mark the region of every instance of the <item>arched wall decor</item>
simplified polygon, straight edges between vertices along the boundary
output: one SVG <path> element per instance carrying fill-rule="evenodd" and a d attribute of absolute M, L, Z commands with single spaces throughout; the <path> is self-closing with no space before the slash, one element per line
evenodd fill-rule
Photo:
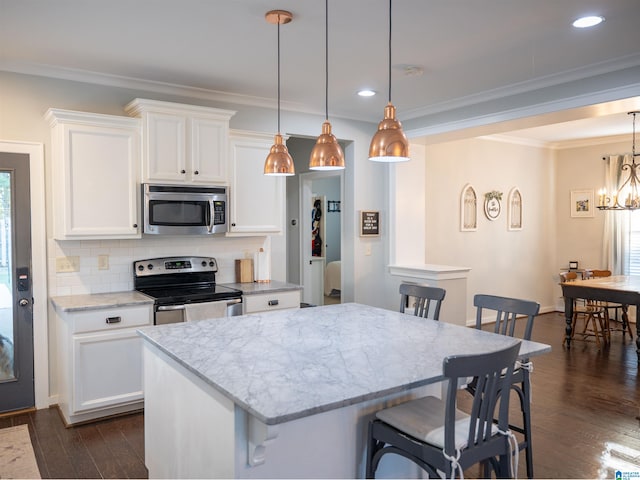
<path fill-rule="evenodd" d="M 517 187 L 513 187 L 509 193 L 508 200 L 508 230 L 513 231 L 522 230 L 522 218 L 523 206 L 522 197 L 521 193 Z"/>
<path fill-rule="evenodd" d="M 478 215 L 477 211 L 478 201 L 476 192 L 471 184 L 466 184 L 462 190 L 460 203 L 461 209 L 461 222 L 460 227 L 461 231 L 476 231 L 477 227 Z"/>

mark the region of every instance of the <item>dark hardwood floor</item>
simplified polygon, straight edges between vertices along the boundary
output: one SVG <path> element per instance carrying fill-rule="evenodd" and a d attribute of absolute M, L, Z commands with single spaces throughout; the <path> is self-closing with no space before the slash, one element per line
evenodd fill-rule
<path fill-rule="evenodd" d="M 615 478 L 614 470 L 629 471 L 633 468 L 640 470 L 640 438 L 638 368 L 634 342 L 627 335 L 624 341 L 620 332 L 614 333 L 610 346 L 598 350 L 595 344 L 576 341 L 570 350 L 563 348 L 564 318 L 562 314 L 552 313 L 538 316 L 533 331 L 533 340 L 553 345 L 551 353 L 534 358 L 532 415 L 535 478 Z M 143 413 L 135 414 L 65 429 L 56 408 L 0 418 L 0 427 L 28 424 L 42 478 L 146 478 L 148 474 L 144 464 Z M 519 478 L 526 478 L 524 455 L 520 456 Z M 479 470 L 467 471 L 465 477 L 478 476 Z"/>
<path fill-rule="evenodd" d="M 66 429 L 56 407 L 33 412 L 0 418 L 0 428 L 24 424 L 28 426 L 35 455 L 42 478 L 148 478 L 148 473 L 144 463 L 144 444 L 143 413 L 118 417 Z"/>
<path fill-rule="evenodd" d="M 563 313 L 548 313 L 535 318 L 532 340 L 552 345 L 551 353 L 532 358 L 534 369 L 532 375 L 532 402 L 534 473 L 536 478 L 615 478 L 615 470 L 640 472 L 640 423 L 638 419 L 640 402 L 638 367 L 635 342 L 620 332 L 613 332 L 610 345 L 598 349 L 593 341 L 574 341 L 570 349 L 564 348 L 562 343 L 565 325 Z M 511 402 L 513 418 L 520 418 L 516 395 L 512 393 Z M 526 478 L 525 459 L 521 453 L 518 478 Z"/>

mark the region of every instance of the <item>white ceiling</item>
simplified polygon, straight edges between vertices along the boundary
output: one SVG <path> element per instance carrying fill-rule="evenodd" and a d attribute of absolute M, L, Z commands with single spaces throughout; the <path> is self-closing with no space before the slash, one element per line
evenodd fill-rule
<path fill-rule="evenodd" d="M 233 96 L 233 101 L 272 106 L 277 93 L 276 73 L 277 27 L 266 22 L 263 15 L 272 8 L 292 11 L 294 22 L 280 27 L 281 51 L 281 94 L 283 108 L 324 114 L 325 100 L 324 0 L 0 0 L 0 70 L 39 74 L 119 85 L 151 80 L 158 89 L 172 85 L 191 88 L 195 96 Z M 640 1 L 632 0 L 398 0 L 393 3 L 392 72 L 392 100 L 402 122 L 427 115 L 555 86 L 576 84 L 640 66 Z M 388 98 L 388 0 L 329 0 L 329 115 L 378 123 Z M 546 141 L 559 141 L 586 135 L 600 136 L 631 132 L 628 103 L 584 113 L 590 118 L 578 124 L 521 131 L 513 134 Z M 577 30 L 569 24 L 583 14 L 603 15 L 606 22 L 590 30 Z M 356 90 L 366 86 L 380 93 L 372 98 L 357 97 Z M 423 70 L 422 75 L 407 75 L 407 66 L 416 66 Z M 563 121 L 562 116 L 550 117 L 547 122 Z"/>

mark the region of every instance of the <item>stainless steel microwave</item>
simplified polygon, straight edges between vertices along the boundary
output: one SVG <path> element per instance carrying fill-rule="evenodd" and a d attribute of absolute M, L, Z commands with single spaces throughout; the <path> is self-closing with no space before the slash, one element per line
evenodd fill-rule
<path fill-rule="evenodd" d="M 143 233 L 161 235 L 202 235 L 223 234 L 228 231 L 228 209 L 227 188 L 223 186 L 195 186 L 148 184 L 142 184 L 143 206 Z"/>

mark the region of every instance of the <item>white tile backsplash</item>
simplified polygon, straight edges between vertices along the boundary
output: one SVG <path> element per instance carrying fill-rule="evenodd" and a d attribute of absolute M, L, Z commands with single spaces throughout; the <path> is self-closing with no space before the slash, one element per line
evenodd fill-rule
<path fill-rule="evenodd" d="M 125 291 L 133 290 L 132 265 L 134 261 L 149 258 L 190 255 L 199 256 L 210 256 L 216 258 L 219 270 L 215 280 L 220 283 L 235 283 L 235 259 L 251 258 L 261 247 L 267 249 L 269 243 L 264 235 L 256 237 L 170 237 L 144 238 L 137 240 L 85 240 L 59 241 L 50 239 L 48 245 L 49 296 L 54 296 Z M 56 273 L 56 257 L 75 256 L 80 257 L 80 272 Z M 109 255 L 109 270 L 98 270 L 98 255 Z"/>

